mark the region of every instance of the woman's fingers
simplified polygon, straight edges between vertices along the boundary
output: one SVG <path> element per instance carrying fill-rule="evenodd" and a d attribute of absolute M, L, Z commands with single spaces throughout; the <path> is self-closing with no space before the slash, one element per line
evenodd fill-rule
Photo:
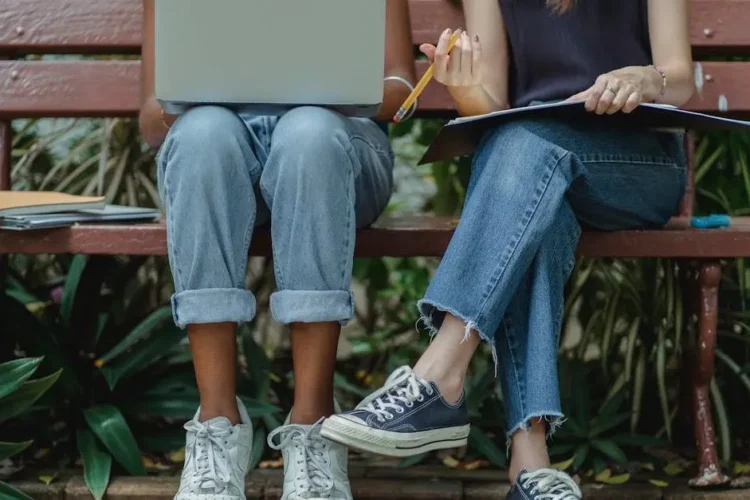
<path fill-rule="evenodd" d="M 621 90 L 621 83 L 613 80 L 608 80 L 605 84 L 604 89 L 595 110 L 596 114 L 601 115 L 607 112 L 607 110 L 611 108 L 613 103 Z"/>
<path fill-rule="evenodd" d="M 593 86 L 589 89 L 585 107 L 587 111 L 592 112 L 597 111 L 598 107 L 607 87 L 608 81 L 606 77 L 603 75 L 598 78 Z"/>
<path fill-rule="evenodd" d="M 478 35 L 474 35 L 472 42 L 472 68 L 473 83 L 477 84 L 481 82 L 481 68 L 482 48 L 479 36 Z"/>
<path fill-rule="evenodd" d="M 445 84 L 448 76 L 449 55 L 448 54 L 449 41 L 451 33 L 449 28 L 442 33 L 434 54 L 434 70 L 436 79 Z"/>
<path fill-rule="evenodd" d="M 460 57 L 461 61 L 460 68 L 460 80 L 462 84 L 469 85 L 472 83 L 472 70 L 473 48 L 471 40 L 465 31 L 461 33 L 460 42 Z"/>
<path fill-rule="evenodd" d="M 622 110 L 625 113 L 630 113 L 634 110 L 641 104 L 642 100 L 642 94 L 638 91 L 634 91 L 636 92 L 631 93 L 626 102 Z"/>
<path fill-rule="evenodd" d="M 633 86 L 629 84 L 624 84 L 619 90 L 617 94 L 614 98 L 610 106 L 606 111 L 607 114 L 613 114 L 621 110 L 625 105 L 629 98 L 634 92 L 635 90 Z"/>
<path fill-rule="evenodd" d="M 419 49 L 428 59 L 430 63 L 434 63 L 435 59 L 435 53 L 437 49 L 435 45 L 425 43 L 425 44 L 420 45 Z"/>

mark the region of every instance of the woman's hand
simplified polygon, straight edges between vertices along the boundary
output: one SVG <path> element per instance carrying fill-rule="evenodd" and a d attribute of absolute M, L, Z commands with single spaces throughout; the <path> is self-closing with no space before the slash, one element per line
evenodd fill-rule
<path fill-rule="evenodd" d="M 660 89 L 662 82 L 661 76 L 655 68 L 637 66 L 622 68 L 599 76 L 593 86 L 586 90 L 569 98 L 568 101 L 585 101 L 585 108 L 590 112 L 594 112 L 599 115 L 605 114 L 613 114 L 619 111 L 630 113 L 641 104 L 646 96 L 654 95 L 654 89 Z"/>
<path fill-rule="evenodd" d="M 420 49 L 434 65 L 434 78 L 445 86 L 456 103 L 459 114 L 463 116 L 475 116 L 503 109 L 505 105 L 494 100 L 483 87 L 486 77 L 483 65 L 483 55 L 482 46 L 478 35 L 471 37 L 465 32 L 461 32 L 460 37 L 453 49 L 449 51 L 449 43 L 452 33 L 451 29 L 447 29 L 442 34 L 437 45 L 425 44 L 421 45 Z"/>
<path fill-rule="evenodd" d="M 449 52 L 449 41 L 452 33 L 450 29 L 446 29 L 442 34 L 436 46 L 429 44 L 423 44 L 420 49 L 434 65 L 434 78 L 447 87 L 451 93 L 456 92 L 461 93 L 470 88 L 478 88 L 481 84 L 481 62 L 482 50 L 478 35 L 475 35 L 472 40 L 465 31 L 461 33 L 460 37 L 453 49 Z"/>

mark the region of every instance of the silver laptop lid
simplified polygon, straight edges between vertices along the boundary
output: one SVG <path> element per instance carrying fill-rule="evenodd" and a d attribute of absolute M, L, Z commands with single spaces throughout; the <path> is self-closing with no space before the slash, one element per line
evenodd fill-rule
<path fill-rule="evenodd" d="M 385 50 L 386 0 L 156 0 L 155 67 L 155 94 L 167 111 L 180 112 L 192 105 L 214 103 L 274 114 L 294 106 L 307 105 L 331 106 L 349 115 L 374 116 L 382 102 Z"/>

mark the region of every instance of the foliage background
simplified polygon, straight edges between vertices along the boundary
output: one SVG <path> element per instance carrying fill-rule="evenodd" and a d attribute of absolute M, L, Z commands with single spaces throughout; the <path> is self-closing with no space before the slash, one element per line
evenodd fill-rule
<path fill-rule="evenodd" d="M 196 411 L 197 395 L 185 338 L 172 322 L 169 309 L 171 278 L 166 258 L 27 256 L 12 256 L 0 306 L 0 362 L 23 357 L 44 357 L 35 372 L 44 377 L 61 371 L 59 381 L 33 405 L 25 418 L 0 423 L 0 442 L 6 436 L 35 442 L 12 457 L 3 457 L 6 476 L 30 464 L 55 470 L 83 462 L 91 492 L 101 492 L 112 473 L 144 474 L 179 462 L 183 436 L 180 425 Z M 580 260 L 570 282 L 560 354 L 561 386 L 568 423 L 557 435 L 552 449 L 562 467 L 596 473 L 612 468 L 629 475 L 644 461 L 662 466 L 675 463 L 674 449 L 683 453 L 678 468 L 688 468 L 694 454 L 688 412 L 680 411 L 687 382 L 683 353 L 695 334 L 692 318 L 685 317 L 680 283 L 690 268 L 685 263 L 666 260 L 595 260 Z M 111 203 L 158 207 L 152 152 L 139 141 L 136 121 L 127 119 L 18 121 L 14 123 L 13 189 L 65 191 L 76 194 L 104 194 Z M 437 264 L 435 258 L 355 260 L 356 319 L 344 329 L 336 378 L 337 397 L 345 407 L 354 405 L 399 365 L 413 363 L 428 341 L 415 330 L 417 305 Z M 275 458 L 264 451 L 265 434 L 281 423 L 292 401 L 291 359 L 286 331 L 265 312 L 274 285 L 272 264 L 265 258 L 252 258 L 247 286 L 257 293 L 260 315 L 240 330 L 239 389 L 248 404 L 257 428 L 254 462 Z M 747 313 L 749 270 L 742 260 L 725 264 L 722 288 L 717 375 L 711 386 L 721 457 L 728 464 L 748 458 L 750 428 L 743 424 L 750 409 L 750 320 Z M 396 158 L 396 190 L 387 212 L 459 215 L 471 167 L 466 160 L 414 167 L 442 123 L 437 120 L 417 120 L 390 127 Z M 724 133 L 698 137 L 696 155 L 697 211 L 702 214 L 720 212 L 738 215 L 750 214 L 750 136 Z M 468 450 L 413 458 L 401 465 L 438 460 L 451 467 L 506 466 L 503 399 L 486 351 L 474 359 L 467 389 L 474 424 Z"/>

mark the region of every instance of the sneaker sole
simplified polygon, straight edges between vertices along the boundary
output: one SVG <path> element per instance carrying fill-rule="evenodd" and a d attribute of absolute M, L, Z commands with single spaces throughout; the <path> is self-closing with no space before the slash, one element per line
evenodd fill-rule
<path fill-rule="evenodd" d="M 344 419 L 334 416 L 327 419 L 323 424 L 321 431 L 321 436 L 327 439 L 341 444 L 356 450 L 394 457 L 409 457 L 430 451 L 463 447 L 467 444 L 470 429 L 470 425 L 411 433 L 400 433 L 369 428 Z"/>

